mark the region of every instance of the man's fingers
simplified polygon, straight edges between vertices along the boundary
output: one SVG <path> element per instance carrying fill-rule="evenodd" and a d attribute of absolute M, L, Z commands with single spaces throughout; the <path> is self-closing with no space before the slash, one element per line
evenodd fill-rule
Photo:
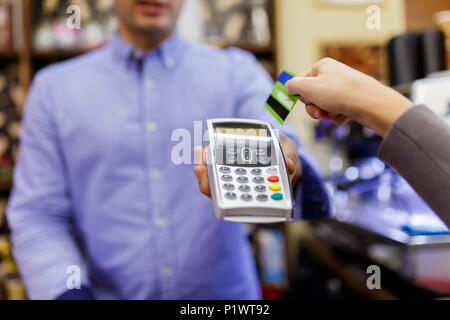
<path fill-rule="evenodd" d="M 288 171 L 289 173 L 289 175 L 293 175 L 295 173 L 296 165 L 294 161 L 290 158 L 288 158 L 286 162 Z"/>
<path fill-rule="evenodd" d="M 196 174 L 200 191 L 205 195 L 211 198 L 211 194 L 209 181 L 208 176 L 207 169 L 205 165 L 197 165 L 194 169 L 194 173 Z"/>
<path fill-rule="evenodd" d="M 206 164 L 205 158 L 204 155 L 204 148 L 198 146 L 194 148 L 194 152 L 195 164 Z"/>
<path fill-rule="evenodd" d="M 209 197 L 211 197 L 211 193 L 208 175 L 205 158 L 205 152 L 204 148 L 200 147 L 195 147 L 194 150 L 195 160 L 197 165 L 194 168 L 194 172 L 197 178 L 200 191 L 204 194 Z"/>
<path fill-rule="evenodd" d="M 286 161 L 286 163 L 290 179 L 292 184 L 296 186 L 303 173 L 303 167 L 300 160 L 297 155 L 293 157 L 288 157 Z"/>

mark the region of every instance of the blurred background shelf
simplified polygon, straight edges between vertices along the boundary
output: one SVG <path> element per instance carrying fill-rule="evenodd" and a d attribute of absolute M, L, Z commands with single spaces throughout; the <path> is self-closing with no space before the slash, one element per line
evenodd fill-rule
<path fill-rule="evenodd" d="M 9 193 L 12 187 L 13 181 L 11 180 L 2 180 L 4 181 L 0 181 L 0 193 Z"/>
<path fill-rule="evenodd" d="M 86 49 L 80 48 L 82 49 L 34 49 L 31 54 L 32 58 L 34 59 L 57 60 L 61 60 L 68 59 L 85 54 L 93 50 L 94 49 Z"/>
<path fill-rule="evenodd" d="M 3 49 L 5 50 L 0 50 L 0 59 L 18 59 L 20 54 L 19 55 L 19 51 L 14 49 Z"/>
<path fill-rule="evenodd" d="M 219 47 L 224 48 L 234 47 L 247 51 L 251 52 L 256 55 L 263 54 L 273 54 L 275 50 L 274 45 L 270 44 L 264 45 L 256 45 L 243 42 L 231 43 L 212 42 L 208 42 L 210 45 Z"/>
<path fill-rule="evenodd" d="M 411 91 L 411 90 L 413 83 L 409 82 L 411 83 L 406 83 L 393 86 L 392 88 L 403 95 L 408 96 L 410 95 Z"/>
<path fill-rule="evenodd" d="M 78 31 L 68 31 L 65 24 L 67 18 L 66 7 L 70 4 L 70 0 L 59 0 L 55 2 L 24 0 L 0 0 L 0 4 L 4 3 L 12 7 L 11 12 L 15 12 L 14 18 L 20 17 L 19 21 L 12 24 L 17 30 L 12 29 L 16 41 L 8 48 L 0 49 L 0 63 L 10 64 L 12 60 L 17 63 L 18 80 L 25 96 L 35 74 L 39 70 L 51 64 L 82 55 L 102 46 L 112 34 L 112 30 L 116 24 L 112 5 L 113 1 L 104 1 L 102 10 L 98 11 L 99 6 L 96 1 L 81 1 L 85 4 L 83 16 L 90 17 L 82 21 L 84 28 Z M 273 0 L 262 0 L 250 1 L 238 0 L 225 3 L 217 0 L 196 0 L 190 2 L 185 9 L 188 15 L 193 15 L 185 26 L 179 27 L 181 32 L 192 27 L 193 20 L 201 20 L 205 31 L 195 40 L 223 48 L 236 47 L 253 53 L 273 78 L 277 76 L 279 69 L 276 52 L 276 37 L 275 4 Z M 25 97 L 18 102 L 17 109 L 22 111 Z M 8 189 L 8 183 L 3 186 Z M 258 17 L 255 21 L 255 13 Z M 254 30 L 259 27 L 259 31 Z"/>

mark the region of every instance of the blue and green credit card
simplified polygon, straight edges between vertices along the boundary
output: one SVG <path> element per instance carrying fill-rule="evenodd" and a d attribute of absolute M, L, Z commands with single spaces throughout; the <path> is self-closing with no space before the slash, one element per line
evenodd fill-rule
<path fill-rule="evenodd" d="M 272 91 L 265 105 L 266 109 L 271 113 L 280 124 L 284 123 L 287 117 L 299 99 L 299 96 L 294 96 L 288 94 L 285 88 L 285 84 L 291 79 L 295 77 L 295 75 L 289 72 L 284 70 L 281 74 L 276 82 Z"/>

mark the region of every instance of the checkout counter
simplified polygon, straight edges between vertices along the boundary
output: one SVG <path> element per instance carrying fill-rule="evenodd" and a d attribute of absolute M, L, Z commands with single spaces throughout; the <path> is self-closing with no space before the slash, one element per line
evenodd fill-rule
<path fill-rule="evenodd" d="M 445 225 L 409 186 L 407 182 L 377 158 L 373 157 L 365 160 L 341 173 L 328 177 L 327 184 L 333 200 L 333 211 L 331 219 L 310 224 L 309 230 L 300 242 L 300 254 L 295 279 L 297 290 L 294 294 L 294 298 L 314 298 L 317 293 L 317 298 L 342 299 L 354 298 L 371 299 L 433 299 L 450 295 L 450 237 L 449 230 Z M 367 286 L 367 279 L 371 274 L 366 269 L 373 264 L 381 269 L 381 290 L 370 290 Z"/>

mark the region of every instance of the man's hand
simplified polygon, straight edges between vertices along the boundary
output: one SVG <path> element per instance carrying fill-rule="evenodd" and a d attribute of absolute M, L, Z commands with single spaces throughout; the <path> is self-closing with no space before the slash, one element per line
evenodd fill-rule
<path fill-rule="evenodd" d="M 290 176 L 291 183 L 293 188 L 295 188 L 303 173 L 303 168 L 300 160 L 298 156 L 297 148 L 296 144 L 293 140 L 286 136 L 280 134 L 279 140 L 285 157 L 286 163 L 287 168 Z M 197 165 L 195 166 L 194 171 L 198 180 L 199 188 L 202 193 L 207 196 L 211 198 L 211 193 L 209 181 L 208 177 L 207 166 L 205 158 L 205 150 L 201 147 L 196 147 L 194 151 L 195 156 Z"/>

